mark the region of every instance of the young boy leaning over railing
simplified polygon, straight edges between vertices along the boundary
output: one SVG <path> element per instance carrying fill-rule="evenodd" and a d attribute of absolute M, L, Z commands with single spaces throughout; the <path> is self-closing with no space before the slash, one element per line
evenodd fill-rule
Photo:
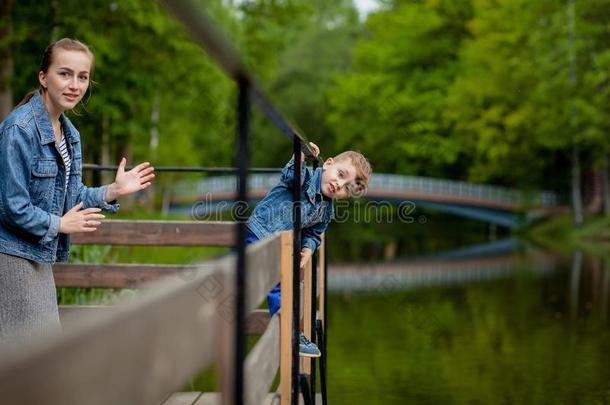
<path fill-rule="evenodd" d="M 322 167 L 315 170 L 302 165 L 301 179 L 302 183 L 301 205 L 302 231 L 302 245 L 300 266 L 302 270 L 320 244 L 322 235 L 333 218 L 333 200 L 350 198 L 365 195 L 372 169 L 369 162 L 361 153 L 353 151 L 345 151 L 334 157 L 326 159 Z M 293 201 L 294 156 L 282 170 L 280 181 L 260 202 L 255 208 L 247 223 L 247 244 L 253 243 L 277 232 L 292 229 L 293 225 L 292 205 Z M 301 333 L 300 338 L 300 356 L 319 357 L 321 351 Z M 280 309 L 280 285 L 278 284 L 269 292 L 267 299 L 269 310 L 272 316 Z M 315 157 L 319 156 L 319 148 L 315 144 L 309 143 Z M 301 160 L 305 159 L 302 153 Z"/>

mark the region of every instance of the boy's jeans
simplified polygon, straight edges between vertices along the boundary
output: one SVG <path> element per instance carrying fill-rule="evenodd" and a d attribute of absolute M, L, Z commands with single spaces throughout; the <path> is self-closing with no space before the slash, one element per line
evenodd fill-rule
<path fill-rule="evenodd" d="M 281 303 L 281 296 L 280 285 L 279 283 L 267 294 L 267 302 L 269 311 L 271 316 L 272 316 L 279 311 Z M 246 240 L 246 244 L 250 244 L 254 243 L 259 240 L 254 234 L 247 230 Z"/>

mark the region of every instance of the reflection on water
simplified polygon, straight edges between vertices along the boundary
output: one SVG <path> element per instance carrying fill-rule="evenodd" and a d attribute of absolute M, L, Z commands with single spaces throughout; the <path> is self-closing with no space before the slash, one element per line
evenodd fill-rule
<path fill-rule="evenodd" d="M 526 254 L 518 253 L 517 248 L 526 248 L 515 239 L 507 239 L 491 243 L 472 246 L 408 260 L 376 263 L 344 264 L 333 265 L 328 281 L 328 286 L 331 291 L 361 292 L 365 291 L 381 293 L 387 290 L 404 290 L 424 287 L 460 284 L 502 277 L 524 268 L 531 269 L 539 273 L 548 273 L 554 269 L 556 260 L 554 256 L 537 251 L 525 250 Z"/>
<path fill-rule="evenodd" d="M 518 253 L 499 253 L 485 258 L 440 256 L 433 259 L 383 265 L 343 266 L 329 273 L 329 286 L 334 288 L 329 305 L 329 399 L 332 404 L 390 404 L 394 403 L 545 404 L 553 403 L 590 404 L 610 403 L 610 331 L 608 319 L 610 280 L 610 262 L 577 253 L 562 261 L 534 251 L 522 250 Z M 489 264 L 489 273 L 483 277 L 485 266 Z"/>

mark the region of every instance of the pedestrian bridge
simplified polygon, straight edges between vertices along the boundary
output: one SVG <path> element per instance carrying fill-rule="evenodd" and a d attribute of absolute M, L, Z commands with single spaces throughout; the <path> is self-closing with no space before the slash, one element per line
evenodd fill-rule
<path fill-rule="evenodd" d="M 532 219 L 547 215 L 560 209 L 558 196 L 554 193 L 545 191 L 529 192 L 496 186 L 433 178 L 392 174 L 373 174 L 365 199 L 377 207 L 396 205 L 404 207 L 408 211 L 420 208 L 435 210 L 511 228 L 516 228 Z M 189 180 L 178 183 L 172 190 L 169 198 L 171 210 L 187 212 L 197 217 L 229 209 L 235 199 L 237 186 L 235 175 L 207 177 L 196 181 Z M 261 199 L 279 180 L 280 173 L 251 174 L 249 178 L 249 201 L 255 202 Z"/>

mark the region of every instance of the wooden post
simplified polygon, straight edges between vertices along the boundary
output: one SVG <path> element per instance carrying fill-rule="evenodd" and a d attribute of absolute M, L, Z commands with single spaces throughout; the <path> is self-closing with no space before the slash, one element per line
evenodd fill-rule
<path fill-rule="evenodd" d="M 217 273 L 214 279 L 207 280 L 207 283 L 202 285 L 202 290 L 209 288 L 214 291 L 214 298 L 216 310 L 215 315 L 215 346 L 216 362 L 219 374 L 218 379 L 221 398 L 219 402 L 223 405 L 228 405 L 237 403 L 234 390 L 235 384 L 235 344 L 234 340 L 235 330 L 234 308 L 235 286 L 235 276 L 234 269 L 228 272 Z M 213 285 L 210 288 L 207 284 Z"/>
<path fill-rule="evenodd" d="M 292 364 L 292 325 L 293 321 L 292 310 L 293 290 L 292 292 L 293 274 L 293 268 L 292 264 L 293 256 L 293 252 L 292 232 L 286 231 L 281 234 L 281 274 L 280 281 L 282 289 L 281 297 L 280 320 L 280 405 L 287 405 L 291 403 L 291 385 L 292 381 L 291 376 Z"/>

